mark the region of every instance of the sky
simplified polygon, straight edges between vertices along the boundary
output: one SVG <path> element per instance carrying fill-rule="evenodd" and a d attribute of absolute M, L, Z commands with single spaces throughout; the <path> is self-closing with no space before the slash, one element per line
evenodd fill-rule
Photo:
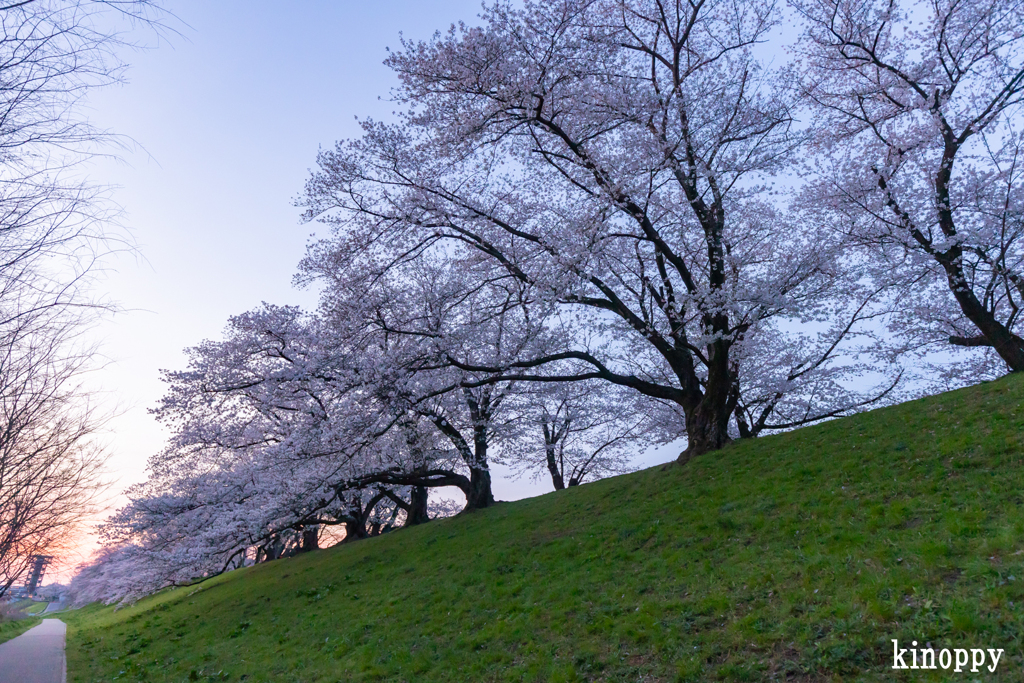
<path fill-rule="evenodd" d="M 398 81 L 382 63 L 388 47 L 399 48 L 401 38 L 424 39 L 458 21 L 473 23 L 481 8 L 477 0 L 300 1 L 296 2 L 167 0 L 175 31 L 160 38 L 144 30 L 132 38 L 148 46 L 123 55 L 130 66 L 125 84 L 93 93 L 87 114 L 94 124 L 132 141 L 117 159 L 98 160 L 91 169 L 94 182 L 115 186 L 114 199 L 125 210 L 122 220 L 138 249 L 111 259 L 99 289 L 126 309 L 95 329 L 107 362 L 94 378 L 110 403 L 121 407 L 108 432 L 114 506 L 123 487 L 144 479 L 146 460 L 163 447 L 167 435 L 148 412 L 164 393 L 159 370 L 185 368 L 184 348 L 219 337 L 228 317 L 267 303 L 313 307 L 317 293 L 293 288 L 292 276 L 317 225 L 302 225 L 294 203 L 312 169 L 318 149 L 360 133 L 356 117 L 387 118 L 394 107 L 386 98 Z M 495 496 L 507 500 L 548 492 L 551 482 L 510 481 L 498 467 Z M 671 460 L 677 452 L 668 447 L 646 453 L 636 463 L 643 466 Z"/>

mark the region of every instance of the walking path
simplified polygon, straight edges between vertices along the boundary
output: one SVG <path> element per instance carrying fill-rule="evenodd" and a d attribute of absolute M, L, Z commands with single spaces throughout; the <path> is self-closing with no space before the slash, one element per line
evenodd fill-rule
<path fill-rule="evenodd" d="M 66 683 L 66 669 L 64 648 L 66 627 L 64 623 L 57 619 L 44 619 L 42 623 L 19 636 L 0 645 L 0 683 Z"/>

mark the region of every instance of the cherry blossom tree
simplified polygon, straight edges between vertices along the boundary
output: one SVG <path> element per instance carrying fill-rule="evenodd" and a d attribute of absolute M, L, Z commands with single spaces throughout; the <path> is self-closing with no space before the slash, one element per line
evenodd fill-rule
<path fill-rule="evenodd" d="M 131 561 L 127 549 L 117 546 L 104 546 L 99 549 L 90 560 L 79 566 L 67 589 L 68 599 L 71 607 L 80 607 L 97 602 L 108 604 L 118 601 L 140 568 Z"/>
<path fill-rule="evenodd" d="M 817 143 L 822 156 L 806 200 L 819 220 L 837 224 L 862 251 L 878 282 L 889 283 L 900 293 L 896 326 L 913 349 L 935 348 L 937 343 L 989 351 L 988 359 L 1014 371 L 1024 370 L 1024 339 L 1020 338 L 1019 310 L 1022 296 L 1021 245 L 1021 106 L 1024 95 L 1024 13 L 1018 2 L 995 0 L 958 2 L 797 0 L 795 4 L 808 25 L 801 49 L 804 61 L 803 94 L 813 108 Z"/>
<path fill-rule="evenodd" d="M 430 361 L 407 348 L 362 334 L 365 325 L 332 326 L 295 308 L 269 306 L 231 319 L 224 341 L 206 342 L 191 350 L 188 370 L 167 373 L 168 392 L 155 413 L 173 432 L 167 449 L 150 459 L 148 480 L 127 490 L 129 502 L 102 527 L 109 543 L 125 549 L 124 560 L 146 565 L 120 599 L 130 599 L 168 585 L 184 585 L 251 561 L 265 561 L 316 548 L 322 528 L 342 525 L 346 542 L 429 520 L 427 487 L 456 486 L 462 490 L 471 509 L 493 503 L 487 457 L 498 430 L 493 428 L 507 388 L 492 383 L 473 388 L 461 387 L 462 371 L 422 365 Z M 398 342 L 416 339 L 399 334 Z"/>
<path fill-rule="evenodd" d="M 538 385 L 519 399 L 517 409 L 521 414 L 520 438 L 510 444 L 503 460 L 520 474 L 531 473 L 535 479 L 547 475 L 556 491 L 579 485 L 586 480 L 624 473 L 630 470 L 630 462 L 638 452 L 649 445 L 672 440 L 656 433 L 655 421 L 651 416 L 661 405 L 627 391 L 598 381 Z"/>
<path fill-rule="evenodd" d="M 155 413 L 171 428 L 173 435 L 166 449 L 150 459 L 148 480 L 127 490 L 129 504 L 115 514 L 103 528 L 109 544 L 127 548 L 125 557 L 145 567 L 122 598 L 141 595 L 168 585 L 180 585 L 233 568 L 248 561 L 260 561 L 315 548 L 322 526 L 343 525 L 352 537 L 363 536 L 374 493 L 337 486 L 367 459 L 387 459 L 386 444 L 376 442 L 377 452 L 370 454 L 359 437 L 374 430 L 374 419 L 359 411 L 358 385 L 341 357 L 337 366 L 314 342 L 310 321 L 294 308 L 269 307 L 231 320 L 226 341 L 206 343 L 192 350 L 189 370 L 168 374 L 169 391 Z"/>
<path fill-rule="evenodd" d="M 303 264 L 303 276 L 326 280 L 319 315 L 322 325 L 360 349 L 377 348 L 381 354 L 374 362 L 374 390 L 382 410 L 414 416 L 421 424 L 430 425 L 459 459 L 459 471 L 442 472 L 378 471 L 358 480 L 361 485 L 373 483 L 459 487 L 466 496 L 468 510 L 493 505 L 490 462 L 494 450 L 516 435 L 515 398 L 528 389 L 514 381 L 503 381 L 452 363 L 453 355 L 476 365 L 503 364 L 541 346 L 552 336 L 539 315 L 526 301 L 528 295 L 520 283 L 506 278 L 481 280 L 472 266 L 442 253 L 420 253 L 383 272 L 340 264 L 332 255 L 313 253 Z"/>
<path fill-rule="evenodd" d="M 841 415 L 896 396 L 902 371 L 878 364 L 890 350 L 884 329 L 907 284 L 870 259 L 861 204 L 846 211 L 817 178 L 798 194 L 775 188 L 803 182 L 793 175 L 810 136 L 797 127 L 794 73 L 769 69 L 756 56 L 780 20 L 774 2 L 715 0 L 694 4 L 656 0 L 559 0 L 514 7 L 501 1 L 484 11 L 482 28 L 458 27 L 425 43 L 406 44 L 387 61 L 401 79 L 395 123 L 363 122 L 363 136 L 322 153 L 301 201 L 307 220 L 327 223 L 332 233 L 311 245 L 297 278 L 322 292 L 316 312 L 269 305 L 231 319 L 224 338 L 190 349 L 188 369 L 167 373 L 168 393 L 154 412 L 173 434 L 167 448 L 150 460 L 150 479 L 128 491 L 130 503 L 105 526 L 112 551 L 108 576 L 141 567 L 113 599 L 130 599 L 163 586 L 183 585 L 228 569 L 314 549 L 338 527 L 349 542 L 429 519 L 431 490 L 454 485 L 464 493 L 468 510 L 493 504 L 491 462 L 549 475 L 556 489 L 626 469 L 636 448 L 687 438 L 683 461 L 729 442 Z M 1013 170 L 980 176 L 970 200 L 990 213 L 1018 201 Z M 1001 145 L 990 156 L 1012 170 L 1013 147 Z"/>
<path fill-rule="evenodd" d="M 470 373 L 490 373 L 494 381 L 606 381 L 676 406 L 689 444 L 681 460 L 720 447 L 730 439 L 730 422 L 746 404 L 771 413 L 791 398 L 808 409 L 779 421 L 789 427 L 848 411 L 870 399 L 835 381 L 829 402 L 808 401 L 823 374 L 837 371 L 849 336 L 865 315 L 822 303 L 841 302 L 864 285 L 842 265 L 842 240 L 789 214 L 770 182 L 788 174 L 801 138 L 796 132 L 787 75 L 766 70 L 754 53 L 780 20 L 774 3 L 719 0 L 694 4 L 643 0 L 566 0 L 526 4 L 521 11 L 501 2 L 485 11 L 483 28 L 457 27 L 427 43 L 406 44 L 387 61 L 403 81 L 395 96 L 406 112 L 395 125 L 365 121 L 363 137 L 322 153 L 303 200 L 307 218 L 330 224 L 334 235 L 314 246 L 302 267 L 303 277 L 332 285 L 356 273 L 384 274 L 440 252 L 480 282 L 516 281 L 552 332 L 543 350 L 533 348 L 503 363 L 477 362 L 449 351 L 450 363 Z M 818 335 L 823 328 L 839 335 L 805 358 L 791 357 L 789 370 L 770 377 L 758 369 L 777 363 L 761 337 L 782 341 Z"/>

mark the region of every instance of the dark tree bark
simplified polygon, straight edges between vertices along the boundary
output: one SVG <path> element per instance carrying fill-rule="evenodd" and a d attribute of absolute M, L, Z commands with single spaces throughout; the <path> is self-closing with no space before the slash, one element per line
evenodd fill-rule
<path fill-rule="evenodd" d="M 346 508 L 345 512 L 339 516 L 345 526 L 346 534 L 341 543 L 346 543 L 368 538 L 371 534 L 367 528 L 367 521 L 375 506 L 388 495 L 388 491 L 380 491 L 372 497 L 364 507 L 358 499 L 352 498 L 345 500 L 345 489 L 339 489 L 338 497 Z"/>
<path fill-rule="evenodd" d="M 369 537 L 369 533 L 366 527 L 366 521 L 364 517 L 357 519 L 350 519 L 344 523 L 346 533 L 342 543 L 348 543 L 364 539 Z"/>
<path fill-rule="evenodd" d="M 451 442 L 470 471 L 470 476 L 466 485 L 454 484 L 461 488 L 467 499 L 466 511 L 488 507 L 494 504 L 488 460 L 489 425 L 496 407 L 492 399 L 492 386 L 484 385 L 476 395 L 471 388 L 463 388 L 462 392 L 473 426 L 472 447 L 464 435 L 442 414 L 424 409 L 419 409 L 419 414 L 434 424 Z"/>
<path fill-rule="evenodd" d="M 491 475 L 488 469 L 484 468 L 476 468 L 471 471 L 470 484 L 469 490 L 466 492 L 467 500 L 466 510 L 471 510 L 480 509 L 492 506 L 495 502 L 492 492 L 491 483 Z"/>
<path fill-rule="evenodd" d="M 424 486 L 414 486 L 412 489 L 407 514 L 406 525 L 411 526 L 421 524 L 429 521 L 428 506 L 428 489 Z"/>
<path fill-rule="evenodd" d="M 275 535 L 264 547 L 265 557 L 266 562 L 281 558 L 285 549 L 285 544 L 279 535 Z"/>
<path fill-rule="evenodd" d="M 934 256 L 946 273 L 949 287 L 964 314 L 975 325 L 1013 372 L 1024 371 L 1024 341 L 995 318 L 994 311 L 979 301 L 968 281 L 963 269 L 963 253 L 961 245 L 955 242 L 946 252 L 933 252 Z M 935 203 L 938 213 L 940 229 L 946 237 L 952 239 L 958 236 L 954 221 L 949 187 L 951 182 L 954 163 L 957 153 L 973 130 L 969 127 L 958 139 L 942 116 L 941 123 L 943 130 L 944 154 L 934 181 Z M 933 249 L 929 242 L 928 249 Z"/>
<path fill-rule="evenodd" d="M 301 530 L 301 544 L 298 552 L 308 552 L 319 549 L 318 541 L 319 529 L 318 525 L 306 525 Z"/>
<path fill-rule="evenodd" d="M 713 384 L 709 377 L 708 387 L 701 401 L 698 402 L 694 409 L 686 412 L 686 423 L 688 442 L 687 449 L 679 455 L 678 462 L 682 464 L 697 455 L 720 449 L 731 441 L 728 431 L 728 424 L 735 405 L 729 402 L 729 390 Z M 721 378 L 711 376 L 715 379 Z"/>
<path fill-rule="evenodd" d="M 970 339 L 968 343 L 957 344 L 960 338 L 950 337 L 950 342 L 955 345 L 970 346 L 990 346 L 996 351 L 1012 372 L 1024 372 L 1024 341 L 999 321 L 991 310 L 980 301 L 968 284 L 961 265 L 962 261 L 961 249 L 957 245 L 937 258 L 946 273 L 949 287 L 962 312 L 980 331 L 984 339 L 984 344 L 977 338 Z"/>
<path fill-rule="evenodd" d="M 546 454 L 547 466 L 552 479 L 553 486 L 556 491 L 565 489 L 564 480 L 558 466 L 556 459 L 555 446 L 552 444 L 546 444 Z"/>
<path fill-rule="evenodd" d="M 568 427 L 567 420 L 556 429 L 554 424 L 549 425 L 546 421 L 542 424 L 545 443 L 545 450 L 547 467 L 552 478 L 553 485 L 556 491 L 560 490 L 564 490 L 565 486 L 562 469 L 559 465 L 556 451 L 558 442 L 564 437 Z"/>
<path fill-rule="evenodd" d="M 970 132 L 964 134 L 961 139 L 955 139 L 945 120 L 941 119 L 944 130 L 945 145 L 943 157 L 935 177 L 934 201 L 937 207 L 939 227 L 944 237 L 954 243 L 944 251 L 936 249 L 933 242 L 914 222 L 911 216 L 900 204 L 892 193 L 885 177 L 876 169 L 877 183 L 885 198 L 885 203 L 924 252 L 928 254 L 943 268 L 949 288 L 962 312 L 977 328 L 982 336 L 969 338 L 950 336 L 950 344 L 961 346 L 992 346 L 1012 372 L 1024 371 L 1024 341 L 999 321 L 992 310 L 980 301 L 974 292 L 965 273 L 963 247 L 955 240 L 959 238 L 950 203 L 949 186 L 957 153 Z"/>
<path fill-rule="evenodd" d="M 406 516 L 405 526 L 410 526 L 424 523 L 430 520 L 428 510 L 428 500 L 429 490 L 427 486 L 420 485 L 416 485 L 411 488 L 410 500 L 406 501 L 397 495 L 392 491 L 388 491 L 387 495 L 396 505 L 400 509 L 405 510 Z"/>

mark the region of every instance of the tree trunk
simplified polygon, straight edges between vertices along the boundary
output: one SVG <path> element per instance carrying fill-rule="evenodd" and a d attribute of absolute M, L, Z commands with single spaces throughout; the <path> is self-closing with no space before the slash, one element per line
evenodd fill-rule
<path fill-rule="evenodd" d="M 409 507 L 407 511 L 407 515 L 406 526 L 410 526 L 424 523 L 429 521 L 428 504 L 428 489 L 424 486 L 414 486 L 411 491 Z"/>
<path fill-rule="evenodd" d="M 740 439 L 746 439 L 752 438 L 756 435 L 751 430 L 741 410 L 738 405 L 734 412 Z"/>
<path fill-rule="evenodd" d="M 285 545 L 279 536 L 274 536 L 272 540 L 265 546 L 266 558 L 267 561 L 275 560 L 280 558 L 284 551 Z"/>
<path fill-rule="evenodd" d="M 360 514 L 357 519 L 353 519 L 345 522 L 346 535 L 341 543 L 346 543 L 364 539 L 369 537 L 365 522 L 365 518 Z"/>
<path fill-rule="evenodd" d="M 683 464 L 695 456 L 719 449 L 731 441 L 728 432 L 728 424 L 738 399 L 728 361 L 729 345 L 723 340 L 718 340 L 708 345 L 708 376 L 703 395 L 692 409 L 685 410 L 688 447 L 678 458 L 678 463 Z"/>
<path fill-rule="evenodd" d="M 468 491 L 466 491 L 467 501 L 466 510 L 472 510 L 485 508 L 493 505 L 495 501 L 492 493 L 491 484 L 491 476 L 488 469 L 476 468 L 471 469 L 470 486 Z"/>
<path fill-rule="evenodd" d="M 717 405 L 717 402 L 709 402 L 706 395 L 704 400 L 700 402 L 695 410 L 687 414 L 686 423 L 688 446 L 678 457 L 678 462 L 682 465 L 695 456 L 719 449 L 731 441 L 728 432 L 728 423 L 731 412 L 728 405 Z"/>
<path fill-rule="evenodd" d="M 472 456 L 472 461 L 468 463 L 471 472 L 470 483 L 470 488 L 467 494 L 467 503 L 466 510 L 472 510 L 485 508 L 495 504 L 491 486 L 491 476 L 488 466 L 488 437 L 487 422 L 490 416 L 488 412 L 481 412 L 479 405 L 470 401 L 471 414 L 475 422 L 473 430 L 474 438 L 474 448 Z"/>
<path fill-rule="evenodd" d="M 565 486 L 564 480 L 557 463 L 555 455 L 555 444 L 551 443 L 546 443 L 546 454 L 547 466 L 552 478 L 553 483 L 555 490 L 563 490 Z M 545 432 L 547 431 L 545 427 Z"/>
<path fill-rule="evenodd" d="M 949 287 L 964 314 L 976 327 L 1004 361 L 1012 372 L 1024 372 L 1024 340 L 1014 334 L 995 318 L 994 314 L 981 303 L 970 288 L 960 266 L 961 257 L 958 252 L 952 259 L 939 259 L 946 273 Z M 956 252 L 960 251 L 957 247 Z"/>
<path fill-rule="evenodd" d="M 318 525 L 304 526 L 301 532 L 301 544 L 299 552 L 308 552 L 319 549 L 318 542 Z"/>

